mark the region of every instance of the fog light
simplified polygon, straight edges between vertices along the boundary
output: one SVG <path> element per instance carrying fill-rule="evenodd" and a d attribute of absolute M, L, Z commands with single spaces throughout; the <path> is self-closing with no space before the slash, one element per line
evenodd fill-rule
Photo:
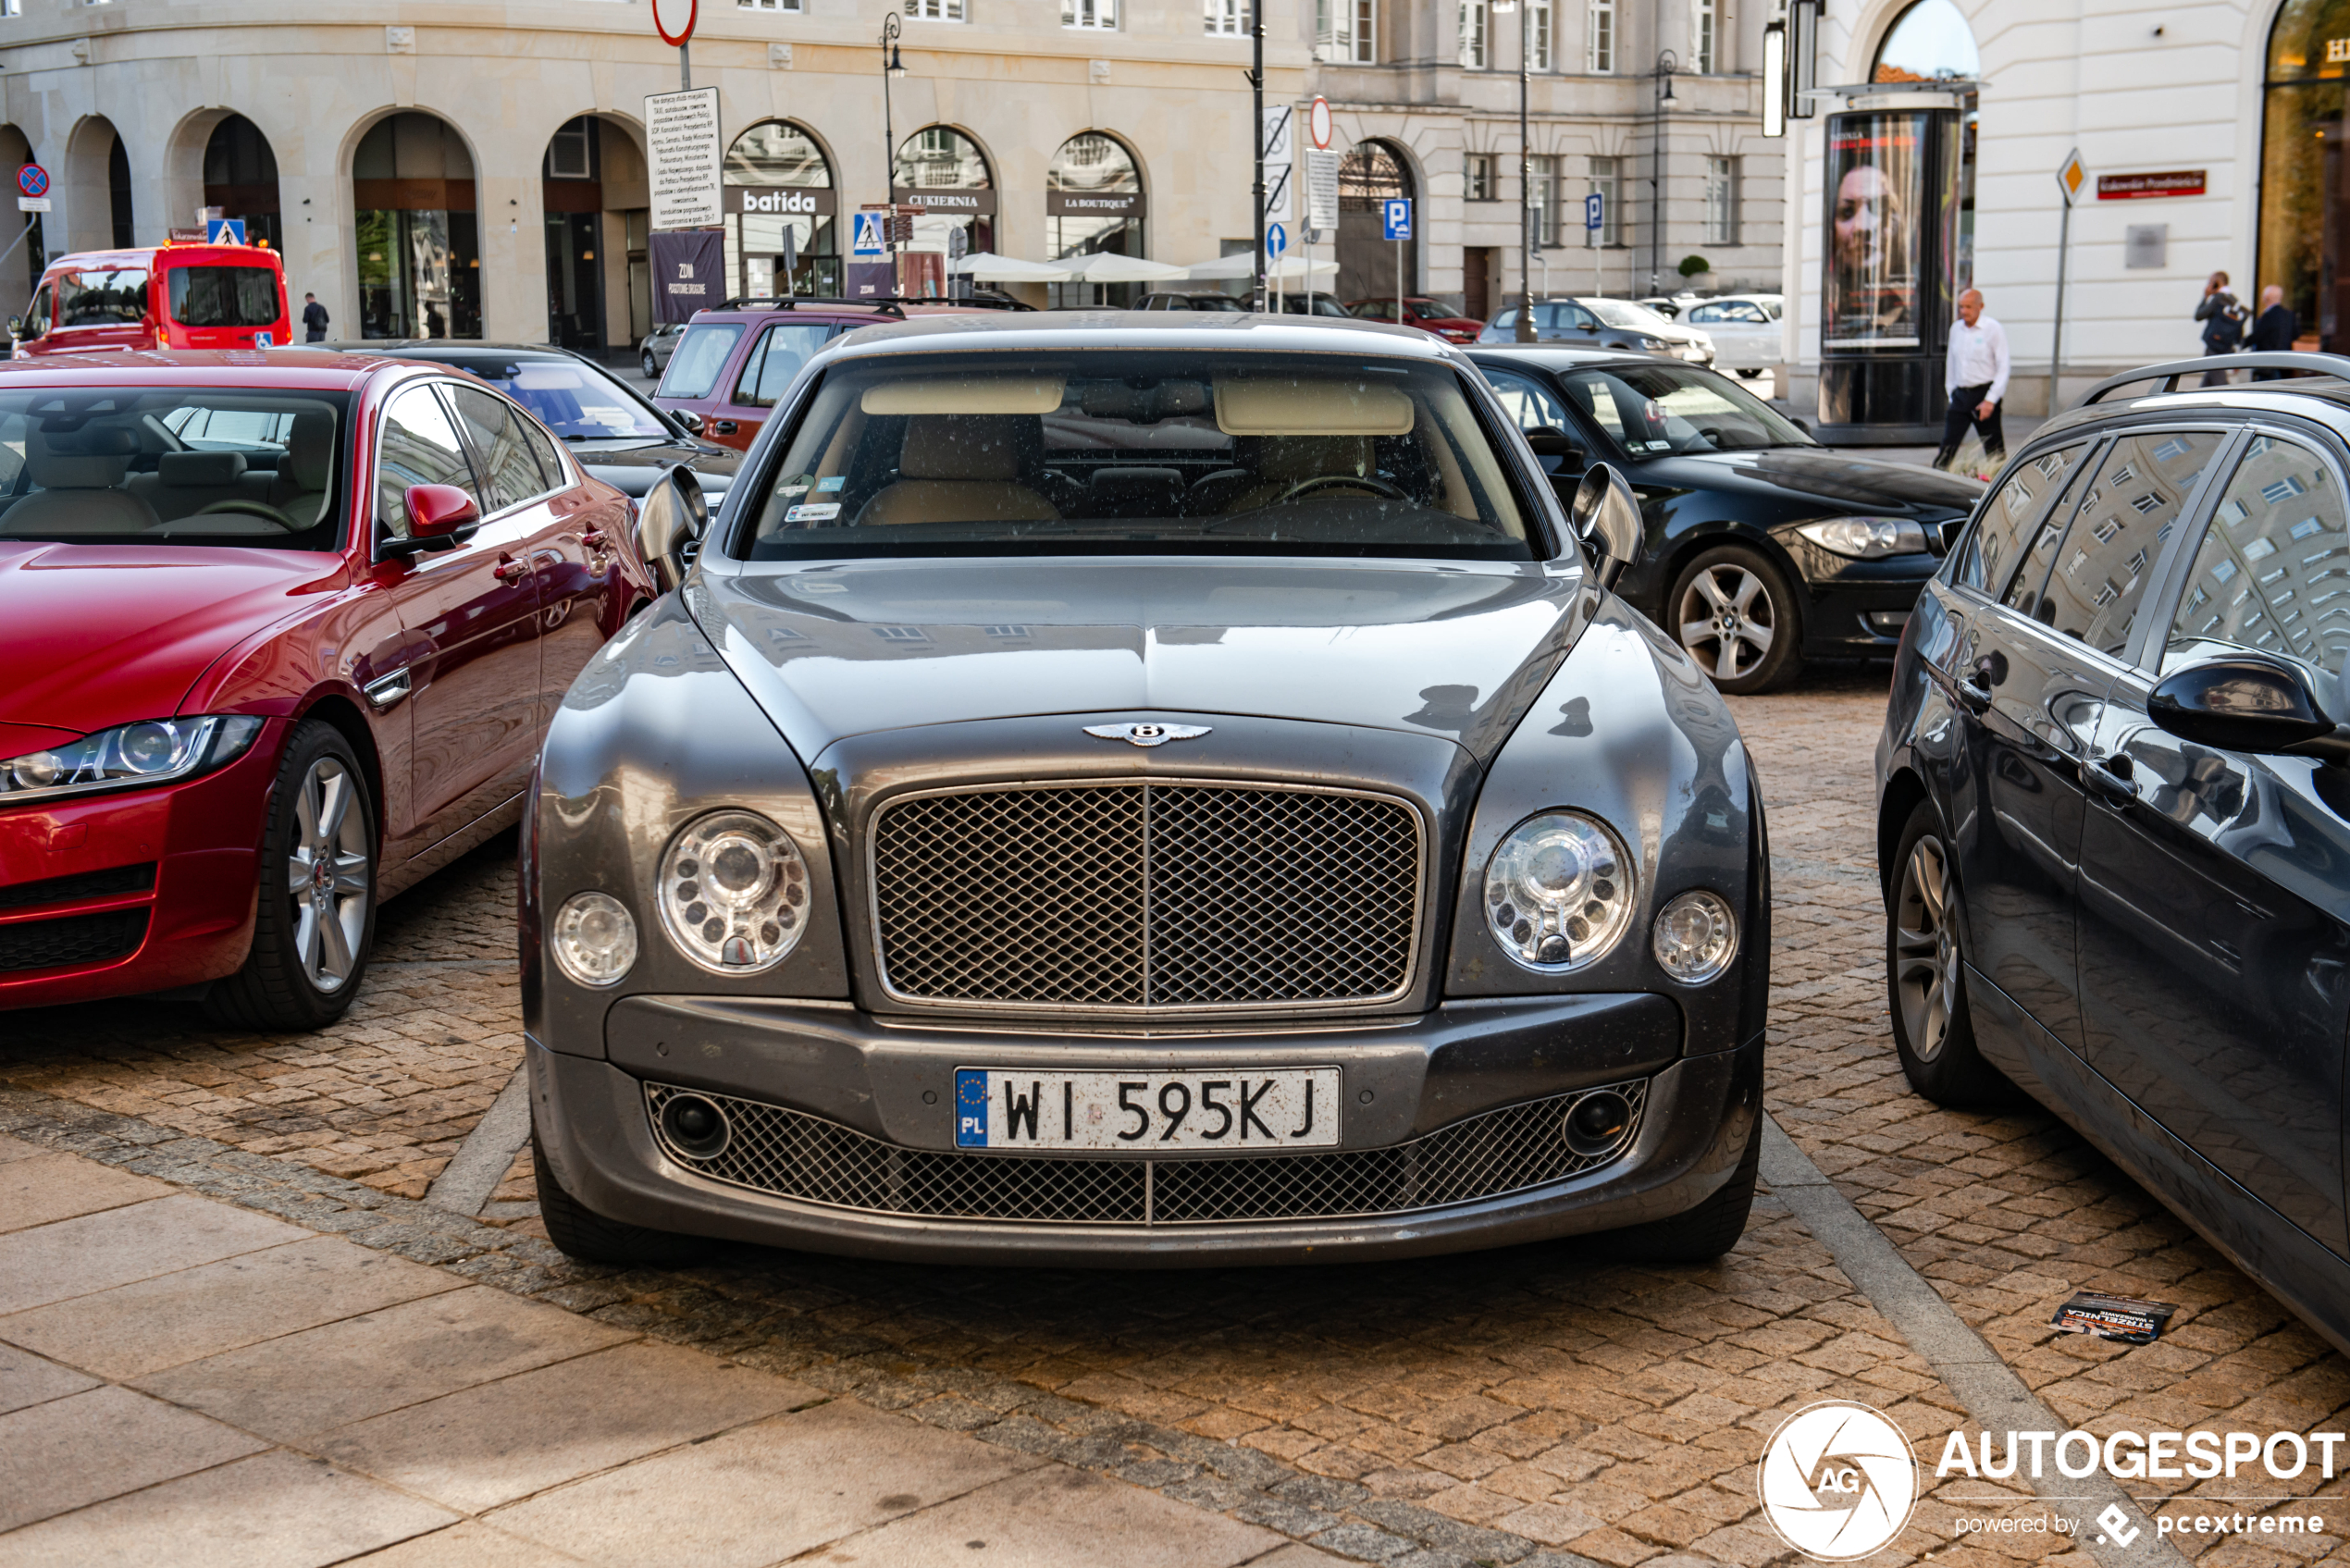
<path fill-rule="evenodd" d="M 730 1126 L 722 1109 L 713 1102 L 700 1095 L 682 1094 L 671 1098 L 662 1109 L 661 1123 L 664 1137 L 681 1153 L 694 1159 L 708 1160 L 724 1152 L 730 1141 Z"/>
<path fill-rule="evenodd" d="M 1614 1153 L 1629 1130 L 1634 1113 L 1626 1096 L 1613 1090 L 1603 1090 L 1583 1096 L 1565 1114 L 1562 1135 L 1572 1153 L 1589 1159 Z"/>
<path fill-rule="evenodd" d="M 575 894 L 561 907 L 551 927 L 550 947 L 559 969 L 571 980 L 585 986 L 604 987 L 617 983 L 628 973 L 637 954 L 637 938 L 632 915 L 614 897 L 598 891 Z"/>
<path fill-rule="evenodd" d="M 1657 961 L 1673 979 L 1684 984 L 1701 984 L 1722 974 L 1735 956 L 1738 945 L 1737 919 L 1727 902 L 1711 892 L 1694 891 L 1678 895 L 1665 906 L 1655 920 L 1652 946 Z"/>

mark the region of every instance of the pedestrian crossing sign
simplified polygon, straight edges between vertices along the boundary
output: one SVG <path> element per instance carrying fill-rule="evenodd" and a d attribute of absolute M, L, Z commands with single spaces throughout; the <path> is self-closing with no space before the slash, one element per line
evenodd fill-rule
<path fill-rule="evenodd" d="M 885 254 L 885 214 L 879 211 L 860 211 L 855 214 L 852 255 L 860 258 L 880 258 Z"/>

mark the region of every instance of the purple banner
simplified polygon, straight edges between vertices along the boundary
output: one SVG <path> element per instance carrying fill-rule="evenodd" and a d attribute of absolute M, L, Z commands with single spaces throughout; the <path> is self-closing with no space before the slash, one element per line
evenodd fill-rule
<path fill-rule="evenodd" d="M 727 297 L 723 231 L 715 229 L 653 231 L 649 238 L 649 259 L 652 272 L 655 318 L 660 323 L 683 323 L 698 311 L 720 306 Z"/>

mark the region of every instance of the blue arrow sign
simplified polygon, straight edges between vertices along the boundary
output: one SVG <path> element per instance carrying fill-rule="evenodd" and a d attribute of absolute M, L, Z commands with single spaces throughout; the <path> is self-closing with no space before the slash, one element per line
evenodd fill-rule
<path fill-rule="evenodd" d="M 1269 225 L 1266 232 L 1266 242 L 1268 257 L 1279 258 L 1287 249 L 1288 240 L 1285 228 L 1281 224 Z"/>
<path fill-rule="evenodd" d="M 1389 241 L 1404 241 L 1412 239 L 1413 203 L 1410 198 L 1387 199 L 1382 202 L 1383 239 Z"/>

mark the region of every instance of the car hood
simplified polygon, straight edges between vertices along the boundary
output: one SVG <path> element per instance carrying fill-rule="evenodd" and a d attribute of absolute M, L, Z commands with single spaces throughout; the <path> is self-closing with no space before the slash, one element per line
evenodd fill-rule
<path fill-rule="evenodd" d="M 568 443 L 574 458 L 591 476 L 632 497 L 641 497 L 668 467 L 682 463 L 695 473 L 707 495 L 717 496 L 729 487 L 744 454 L 730 449 L 712 450 L 701 444 L 678 441 L 633 439 Z"/>
<path fill-rule="evenodd" d="M 1918 465 L 1848 455 L 1814 448 L 1780 448 L 1751 451 L 1675 455 L 1649 460 L 1635 466 L 1628 476 L 1640 488 L 1734 489 L 1825 514 L 1830 511 L 1912 517 L 1924 521 L 1943 521 L 1968 512 L 1984 489 L 1980 483 Z"/>
<path fill-rule="evenodd" d="M 696 621 L 804 759 L 847 735 L 920 725 L 1053 713 L 1152 712 L 1253 715 L 1442 735 L 1484 760 L 1504 741 L 1590 612 L 1583 574 L 1530 565 L 1121 558 L 1114 561 L 968 560 L 835 563 L 786 574 L 696 575 L 686 595 Z"/>
<path fill-rule="evenodd" d="M 0 541 L 0 663 L 10 674 L 0 685 L 0 725 L 47 726 L 78 734 L 175 713 L 198 676 L 238 642 L 345 584 L 341 560 L 298 551 Z"/>

